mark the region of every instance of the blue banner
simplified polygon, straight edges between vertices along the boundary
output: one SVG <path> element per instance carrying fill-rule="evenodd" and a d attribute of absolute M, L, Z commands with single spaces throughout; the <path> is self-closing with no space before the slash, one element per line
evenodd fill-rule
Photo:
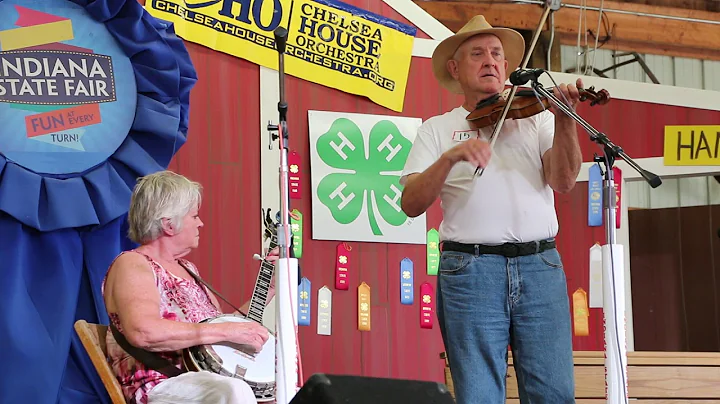
<path fill-rule="evenodd" d="M 100 285 L 113 259 L 121 252 L 137 247 L 127 237 L 127 210 L 137 178 L 167 168 L 170 161 L 187 140 L 190 92 L 198 77 L 183 41 L 175 34 L 173 25 L 150 17 L 137 0 L 0 0 L 0 215 L 0 260 L 3 264 L 0 286 L 0 337 L 2 343 L 0 379 L 0 403 L 98 404 L 112 402 L 72 324 L 78 320 L 107 325 L 108 317 Z"/>
<path fill-rule="evenodd" d="M 310 298 L 311 294 L 311 283 L 308 278 L 304 277 L 301 280 L 298 291 L 298 325 L 305 326 L 310 326 L 310 321 L 311 315 L 310 308 L 311 302 Z"/>
<path fill-rule="evenodd" d="M 602 190 L 603 181 L 600 166 L 597 164 L 593 164 L 589 169 L 588 186 L 588 225 L 592 227 L 598 226 L 602 226 L 603 222 L 602 209 L 602 204 L 603 188 Z"/>
<path fill-rule="evenodd" d="M 402 304 L 411 305 L 413 304 L 413 285 L 414 273 L 413 262 L 409 258 L 405 258 L 401 261 L 400 268 L 400 282 L 401 292 L 400 290 L 401 302 Z"/>

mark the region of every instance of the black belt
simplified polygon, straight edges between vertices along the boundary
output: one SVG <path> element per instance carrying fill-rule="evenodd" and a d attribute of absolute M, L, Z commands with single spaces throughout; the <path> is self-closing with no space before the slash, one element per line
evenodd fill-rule
<path fill-rule="evenodd" d="M 539 253 L 556 247 L 555 240 L 542 240 L 542 241 L 519 243 L 506 243 L 498 245 L 470 244 L 459 243 L 451 241 L 444 241 L 442 244 L 442 251 L 453 251 L 466 253 L 475 255 L 486 254 L 490 254 L 501 255 L 509 258 L 529 255 Z"/>

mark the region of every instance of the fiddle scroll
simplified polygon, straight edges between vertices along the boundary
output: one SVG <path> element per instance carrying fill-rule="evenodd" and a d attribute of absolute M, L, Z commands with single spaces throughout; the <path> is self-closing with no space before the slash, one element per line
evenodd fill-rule
<path fill-rule="evenodd" d="M 548 98 L 537 94 L 531 90 L 518 90 L 513 99 L 506 116 L 506 119 L 521 119 L 529 117 L 539 113 L 549 108 L 551 104 Z M 475 110 L 468 115 L 466 119 L 474 130 L 490 126 L 496 124 L 507 104 L 507 99 L 500 94 L 496 95 L 487 99 L 480 101 L 476 106 Z M 599 105 L 606 105 L 610 100 L 610 95 L 608 91 L 604 89 L 599 91 L 595 91 L 593 86 L 587 89 L 579 89 L 581 102 L 590 101 L 590 106 Z"/>

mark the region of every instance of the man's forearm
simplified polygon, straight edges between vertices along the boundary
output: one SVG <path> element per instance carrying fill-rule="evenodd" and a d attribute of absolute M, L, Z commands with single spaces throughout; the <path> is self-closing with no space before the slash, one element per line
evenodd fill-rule
<path fill-rule="evenodd" d="M 448 175 L 455 162 L 451 161 L 446 155 L 442 155 L 437 161 L 422 173 L 413 178 L 404 188 L 401 201 L 402 210 L 410 217 L 417 217 L 426 211 L 437 198 Z"/>
<path fill-rule="evenodd" d="M 551 157 L 551 178 L 547 179 L 550 185 L 555 191 L 562 193 L 568 192 L 574 187 L 582 162 L 582 157 L 578 139 L 576 122 L 569 118 L 556 120 L 556 130 L 553 142 Z"/>

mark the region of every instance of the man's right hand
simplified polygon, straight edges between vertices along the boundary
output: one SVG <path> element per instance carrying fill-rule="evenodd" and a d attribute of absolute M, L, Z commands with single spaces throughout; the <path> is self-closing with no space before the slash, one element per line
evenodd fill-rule
<path fill-rule="evenodd" d="M 236 323 L 232 322 L 230 323 L 226 323 L 229 329 L 229 341 L 238 344 L 247 345 L 253 348 L 255 352 L 259 352 L 269 337 L 269 331 L 263 326 L 255 322 L 250 322 Z"/>
<path fill-rule="evenodd" d="M 443 154 L 454 164 L 460 161 L 466 161 L 470 163 L 474 166 L 483 168 L 487 166 L 491 158 L 491 149 L 489 143 L 480 139 L 469 139 L 450 149 Z"/>

